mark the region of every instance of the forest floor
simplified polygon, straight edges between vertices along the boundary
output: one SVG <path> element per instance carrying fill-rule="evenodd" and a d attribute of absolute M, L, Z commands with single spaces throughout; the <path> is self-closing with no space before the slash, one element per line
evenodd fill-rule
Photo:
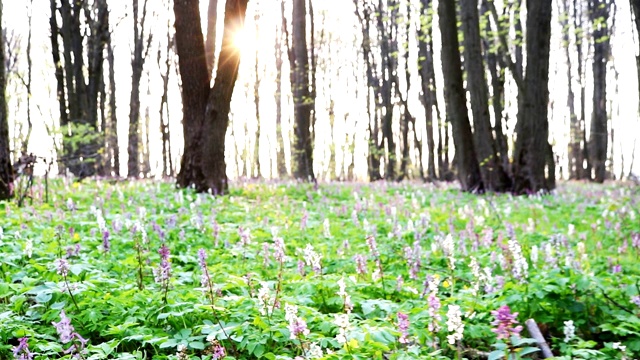
<path fill-rule="evenodd" d="M 41 183 L 36 186 L 33 201 L 20 209 L 13 203 L 0 203 L 0 359 L 25 358 L 142 359 L 215 359 L 219 358 L 266 359 L 407 359 L 504 358 L 509 354 L 536 356 L 537 348 L 526 329 L 519 329 L 527 319 L 535 319 L 557 358 L 616 359 L 640 357 L 640 188 L 629 184 L 604 184 L 562 183 L 554 194 L 545 196 L 475 195 L 462 193 L 450 186 L 412 183 L 322 184 L 316 189 L 310 184 L 245 182 L 231 184 L 230 195 L 216 198 L 176 189 L 172 183 L 86 181 L 79 183 L 55 179 L 48 190 L 48 203 Z"/>

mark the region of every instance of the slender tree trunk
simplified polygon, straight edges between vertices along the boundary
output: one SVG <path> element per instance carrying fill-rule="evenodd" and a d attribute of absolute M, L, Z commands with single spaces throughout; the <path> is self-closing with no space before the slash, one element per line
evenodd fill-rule
<path fill-rule="evenodd" d="M 120 163 L 118 139 L 117 127 L 116 102 L 116 91 L 115 68 L 115 58 L 110 35 L 107 42 L 107 59 L 109 66 L 109 72 L 108 76 L 109 80 L 109 119 L 107 133 L 108 148 L 110 160 L 112 159 L 113 163 L 113 169 L 116 176 L 120 176 Z"/>
<path fill-rule="evenodd" d="M 27 92 L 27 99 L 26 97 L 27 107 L 26 111 L 27 113 L 27 118 L 26 118 L 28 127 L 26 135 L 22 145 L 22 151 L 25 155 L 28 151 L 28 146 L 31 136 L 33 127 L 32 120 L 31 107 L 32 85 L 32 28 L 33 6 L 33 0 L 30 0 L 29 6 L 28 21 L 28 30 L 26 54 L 27 60 L 27 78 L 25 83 L 25 87 Z"/>
<path fill-rule="evenodd" d="M 636 33 L 636 66 L 638 81 L 638 91 L 639 97 L 638 106 L 638 110 L 640 113 L 640 0 L 630 0 L 630 4 L 631 6 Z M 632 167 L 630 167 L 629 174 L 632 170 Z M 635 139 L 634 141 L 634 151 L 635 149 Z M 633 159 L 633 153 L 632 156 Z"/>
<path fill-rule="evenodd" d="M 502 192 L 512 187 L 507 174 L 498 158 L 496 146 L 492 132 L 488 101 L 488 87 L 486 81 L 482 54 L 478 8 L 477 0 L 468 0 L 461 2 L 462 27 L 464 36 L 464 45 L 465 65 L 467 76 L 467 84 L 470 96 L 473 116 L 473 134 L 476 154 L 485 190 Z"/>
<path fill-rule="evenodd" d="M 395 153 L 396 148 L 393 131 L 393 103 L 392 99 L 396 76 L 397 66 L 397 61 L 393 58 L 397 56 L 397 24 L 395 23 L 397 11 L 396 0 L 391 0 L 386 12 L 382 0 L 378 1 L 377 28 L 379 35 L 380 42 L 381 72 L 382 85 L 380 89 L 382 105 L 381 109 L 383 112 L 381 126 L 383 145 L 386 149 L 386 156 L 385 179 L 390 180 L 395 179 L 396 158 Z"/>
<path fill-rule="evenodd" d="M 276 91 L 275 95 L 276 109 L 276 130 L 277 152 L 277 160 L 276 158 L 278 178 L 284 178 L 287 174 L 285 155 L 284 138 L 282 128 L 282 83 L 283 47 L 282 43 L 284 23 L 286 21 L 284 11 L 284 0 L 281 3 L 281 14 L 283 23 L 276 27 L 275 43 L 276 71 Z"/>
<path fill-rule="evenodd" d="M 432 9 L 432 0 L 421 0 L 421 18 L 418 35 L 418 46 L 419 54 L 418 59 L 419 73 L 421 80 L 422 92 L 421 99 L 425 112 L 428 158 L 427 169 L 427 180 L 432 181 L 436 179 L 435 152 L 434 129 L 433 113 L 434 101 L 433 93 L 435 89 L 434 76 L 432 29 L 433 24 L 432 19 L 429 13 Z"/>
<path fill-rule="evenodd" d="M 594 181 L 600 183 L 604 182 L 606 175 L 606 166 L 608 143 L 608 126 L 606 85 L 607 73 L 607 66 L 610 49 L 609 31 L 608 27 L 610 2 L 607 0 L 589 0 L 589 12 L 592 28 L 592 35 L 594 47 L 593 70 L 594 79 L 593 102 L 593 114 L 592 114 L 589 145 L 589 152 L 593 169 Z"/>
<path fill-rule="evenodd" d="M 526 41 L 527 65 L 524 83 L 524 92 L 520 92 L 519 97 L 518 122 L 516 126 L 518 134 L 514 152 L 514 190 L 516 194 L 534 193 L 552 190 L 554 175 L 550 170 L 546 176 L 548 154 L 552 152 L 548 140 L 549 129 L 548 118 L 548 111 L 549 91 L 548 86 L 552 4 L 552 0 L 527 0 L 527 32 Z"/>
<path fill-rule="evenodd" d="M 591 160 L 589 154 L 588 143 L 586 135 L 586 89 L 584 68 L 586 64 L 583 59 L 585 58 L 584 53 L 584 39 L 583 35 L 584 31 L 580 31 L 576 36 L 577 72 L 576 76 L 580 87 L 580 118 L 578 121 L 579 125 L 580 147 L 580 157 L 577 162 L 579 166 L 578 169 L 578 179 L 591 179 Z M 574 12 L 573 16 L 574 22 L 574 29 L 584 29 L 582 17 L 583 19 L 582 1 L 573 0 L 573 6 Z"/>
<path fill-rule="evenodd" d="M 0 43 L 0 200 L 7 200 L 13 197 L 14 193 L 13 188 L 14 177 L 11 158 L 7 104 L 6 101 L 6 92 L 5 55 L 5 49 L 4 38 L 0 38 Z M 0 0 L 0 24 L 2 23 L 3 11 L 3 2 Z"/>
<path fill-rule="evenodd" d="M 581 152 L 580 124 L 575 109 L 575 95 L 573 89 L 573 72 L 570 48 L 570 38 L 569 34 L 571 30 L 569 22 L 570 11 L 568 0 L 563 0 L 558 2 L 558 8 L 560 15 L 560 24 L 562 28 L 562 38 L 563 46 L 567 63 L 567 83 L 568 91 L 567 104 L 569 111 L 569 125 L 570 129 L 569 138 L 569 157 L 568 161 L 569 179 L 579 179 L 581 176 L 580 168 L 582 167 Z"/>
<path fill-rule="evenodd" d="M 294 144 L 295 154 L 294 152 L 295 165 L 294 178 L 305 181 L 314 181 L 315 179 L 313 168 L 313 151 L 310 127 L 311 123 L 313 106 L 310 92 L 309 61 L 308 50 L 306 38 L 307 34 L 306 27 L 306 17 L 307 13 L 305 0 L 293 0 L 292 29 L 292 45 L 290 54 L 292 54 L 291 69 L 291 78 L 294 106 L 294 127 L 295 139 Z"/>
<path fill-rule="evenodd" d="M 256 46 L 255 57 L 255 62 L 254 95 L 255 115 L 256 117 L 257 127 L 255 135 L 255 150 L 254 154 L 256 170 L 255 171 L 255 176 L 260 179 L 261 175 L 260 154 L 260 137 L 261 133 L 260 112 L 260 85 L 261 81 L 260 76 L 260 65 L 258 48 Z M 259 25 L 260 16 L 258 11 L 256 8 L 256 13 L 254 17 L 256 36 L 256 44 L 259 44 Z"/>
<path fill-rule="evenodd" d="M 174 44 L 174 40 L 171 34 L 171 25 L 169 21 L 167 28 L 167 42 L 166 53 L 164 57 L 164 66 L 165 72 L 161 74 L 163 89 L 160 102 L 159 119 L 162 144 L 162 157 L 163 167 L 162 176 L 173 176 L 173 171 L 171 151 L 170 131 L 168 99 L 169 79 L 172 69 L 170 58 L 171 50 Z M 159 68 L 161 68 L 162 58 L 160 51 L 158 51 L 157 63 Z M 165 118 L 165 110 L 166 112 L 166 121 Z"/>

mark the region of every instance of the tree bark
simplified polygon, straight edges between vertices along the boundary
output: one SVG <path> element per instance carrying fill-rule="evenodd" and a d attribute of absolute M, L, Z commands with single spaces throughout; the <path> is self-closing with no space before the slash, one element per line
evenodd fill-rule
<path fill-rule="evenodd" d="M 276 27 L 275 44 L 276 72 L 276 91 L 275 95 L 276 109 L 276 131 L 277 153 L 276 163 L 278 176 L 280 178 L 284 178 L 287 174 L 285 155 L 283 130 L 282 127 L 282 76 L 283 54 L 282 43 L 284 23 L 286 20 L 284 12 L 284 0 L 281 4 L 281 14 L 283 23 Z"/>
<path fill-rule="evenodd" d="M 191 187 L 200 192 L 211 191 L 214 195 L 225 194 L 228 190 L 225 156 L 225 138 L 229 120 L 230 103 L 238 73 L 240 53 L 233 43 L 234 33 L 243 27 L 247 4 L 247 0 L 228 0 L 225 7 L 224 30 L 216 77 L 213 87 L 209 88 L 210 78 L 206 62 L 204 40 L 200 24 L 199 0 L 175 0 L 174 5 L 177 50 L 179 58 L 180 73 L 182 80 L 183 114 L 183 124 L 185 140 L 185 147 L 177 183 L 182 187 Z"/>
<path fill-rule="evenodd" d="M 113 48 L 110 34 L 107 41 L 107 61 L 109 65 L 109 71 L 108 75 L 109 81 L 109 120 L 107 129 L 105 129 L 107 132 L 107 161 L 112 162 L 113 170 L 116 176 L 120 176 L 120 164 L 118 138 L 116 107 L 117 107 L 116 100 L 115 60 Z"/>
<path fill-rule="evenodd" d="M 514 193 L 519 194 L 536 193 L 542 191 L 551 191 L 553 183 L 550 179 L 555 179 L 555 174 L 548 172 L 549 180 L 546 175 L 546 168 L 548 155 L 551 150 L 548 141 L 549 128 L 548 119 L 548 111 L 549 91 L 548 87 L 552 5 L 552 0 L 527 0 L 527 24 L 526 49 L 527 59 L 526 74 L 524 80 L 524 91 L 519 92 L 518 122 L 516 126 L 517 137 L 514 153 Z"/>
<path fill-rule="evenodd" d="M 215 58 L 216 38 L 217 16 L 218 0 L 209 0 L 207 16 L 208 16 L 205 49 L 207 68 L 210 75 L 215 67 Z"/>
<path fill-rule="evenodd" d="M 447 111 L 453 130 L 453 137 L 456 153 L 458 176 L 463 191 L 478 192 L 485 191 L 474 146 L 474 141 L 468 117 L 465 93 L 463 86 L 463 80 L 462 67 L 459 48 L 455 1 L 440 1 L 438 9 L 439 21 L 442 39 L 442 66 L 444 78 L 445 94 L 445 103 Z"/>
<path fill-rule="evenodd" d="M 305 0 L 293 0 L 292 29 L 292 48 L 293 60 L 291 63 L 291 79 L 294 107 L 294 129 L 295 137 L 294 156 L 295 162 L 294 177 L 299 180 L 308 181 L 314 181 L 315 179 L 313 168 L 313 147 L 310 130 L 311 124 L 311 114 L 313 106 L 313 99 L 311 99 L 309 72 L 309 60 L 307 43 L 306 18 L 307 13 Z"/>
<path fill-rule="evenodd" d="M 419 73 L 421 80 L 421 90 L 422 88 L 421 100 L 425 110 L 426 131 L 427 139 L 428 160 L 427 165 L 427 180 L 432 181 L 436 179 L 435 151 L 433 107 L 434 107 L 435 76 L 433 54 L 432 28 L 433 24 L 431 15 L 429 13 L 432 7 L 432 0 L 421 0 L 421 19 L 418 31 L 418 49 L 419 53 L 418 60 Z"/>
<path fill-rule="evenodd" d="M 470 95 L 473 119 L 473 135 L 477 159 L 485 190 L 501 192 L 508 190 L 511 186 L 510 180 L 507 174 L 498 158 L 496 142 L 493 137 L 488 103 L 489 99 L 483 59 L 482 55 L 478 6 L 477 0 L 467 0 L 461 2 L 461 12 L 464 43 L 464 51 L 468 90 Z"/>
<path fill-rule="evenodd" d="M 4 37 L 0 39 L 0 200 L 8 200 L 14 196 L 13 185 L 14 177 L 11 159 L 8 118 L 6 98 L 6 86 L 5 61 L 5 52 Z M 2 23 L 3 9 L 3 2 L 0 0 L 0 24 Z"/>
<path fill-rule="evenodd" d="M 260 178 L 261 176 L 260 153 L 260 138 L 261 134 L 260 111 L 260 85 L 261 81 L 260 74 L 260 65 L 258 48 L 256 48 L 255 55 L 255 65 L 254 69 L 255 73 L 254 84 L 254 97 L 255 113 L 257 125 L 255 136 L 255 149 L 254 153 L 255 165 L 255 177 Z M 256 39 L 256 43 L 259 43 L 259 22 L 260 16 L 257 10 L 254 17 L 255 23 Z"/>
<path fill-rule="evenodd" d="M 589 17 L 591 21 L 592 29 L 592 37 L 594 46 L 593 63 L 593 110 L 591 122 L 589 146 L 589 153 L 591 157 L 591 163 L 593 167 L 593 180 L 599 183 L 603 183 L 606 177 L 606 166 L 608 143 L 608 121 L 606 104 L 607 102 L 606 85 L 607 73 L 607 66 L 610 49 L 609 31 L 608 27 L 610 2 L 607 0 L 589 0 Z"/>

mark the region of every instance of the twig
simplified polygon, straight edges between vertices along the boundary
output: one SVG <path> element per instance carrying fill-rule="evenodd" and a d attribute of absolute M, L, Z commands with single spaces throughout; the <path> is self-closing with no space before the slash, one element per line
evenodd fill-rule
<path fill-rule="evenodd" d="M 529 333 L 536 341 L 542 352 L 543 358 L 549 358 L 553 357 L 553 353 L 552 353 L 550 348 L 542 334 L 536 322 L 532 318 L 525 321 Z"/>
<path fill-rule="evenodd" d="M 614 305 L 620 309 L 629 313 L 633 315 L 636 315 L 633 311 L 626 307 L 622 305 L 607 295 L 603 289 L 600 289 L 602 294 L 605 298 L 605 299 L 609 301 Z"/>

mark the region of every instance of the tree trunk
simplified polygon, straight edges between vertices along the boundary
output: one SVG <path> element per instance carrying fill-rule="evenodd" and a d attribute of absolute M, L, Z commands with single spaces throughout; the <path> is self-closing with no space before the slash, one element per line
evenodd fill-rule
<path fill-rule="evenodd" d="M 636 63 L 638 82 L 638 92 L 639 96 L 638 107 L 638 111 L 640 111 L 640 0 L 630 0 L 630 3 L 633 15 L 634 23 L 636 31 L 636 37 L 637 35 L 636 44 L 637 48 L 636 53 Z M 634 143 L 634 151 L 635 149 L 635 141 Z M 630 172 L 631 174 L 631 167 Z"/>
<path fill-rule="evenodd" d="M 295 162 L 294 177 L 299 180 L 308 181 L 315 181 L 313 169 L 313 147 L 310 130 L 311 124 L 311 114 L 313 106 L 310 90 L 309 67 L 309 58 L 306 38 L 307 34 L 306 27 L 306 17 L 307 13 L 305 0 L 293 0 L 292 29 L 292 50 L 293 60 L 291 63 L 291 79 L 294 107 L 294 129 L 295 137 L 294 156 Z"/>
<path fill-rule="evenodd" d="M 120 176 L 120 164 L 118 138 L 116 107 L 116 91 L 115 68 L 115 58 L 110 35 L 107 41 L 107 59 L 109 66 L 109 72 L 108 76 L 109 80 L 109 119 L 107 131 L 108 153 L 108 160 L 113 163 L 113 170 L 116 176 Z"/>
<path fill-rule="evenodd" d="M 546 168 L 548 155 L 551 150 L 548 141 L 549 128 L 548 119 L 548 111 L 549 91 L 548 86 L 552 4 L 552 0 L 527 0 L 527 25 L 526 47 L 527 59 L 526 74 L 524 80 L 524 91 L 519 92 L 518 122 L 516 126 L 517 136 L 514 153 L 514 193 L 518 194 L 535 193 L 542 191 L 551 191 L 553 182 L 546 178 Z M 555 179 L 555 174 L 549 172 L 548 177 Z"/>
<path fill-rule="evenodd" d="M 456 153 L 458 176 L 463 191 L 483 192 L 484 188 L 474 146 L 474 141 L 469 121 L 466 104 L 466 99 L 463 84 L 462 66 L 459 49 L 455 1 L 440 1 L 438 9 L 439 21 L 442 39 L 442 66 L 444 78 L 446 110 L 453 128 L 453 137 Z"/>
<path fill-rule="evenodd" d="M 167 42 L 166 53 L 164 59 L 165 72 L 161 74 L 163 89 L 160 102 L 159 119 L 162 144 L 162 161 L 163 165 L 162 176 L 172 176 L 173 172 L 171 149 L 170 126 L 169 119 L 170 113 L 168 105 L 168 98 L 169 78 L 171 71 L 171 59 L 170 54 L 173 47 L 174 41 L 170 31 L 171 27 L 170 22 L 167 27 Z M 161 67 L 161 58 L 160 53 L 157 59 L 159 69 Z M 166 112 L 166 120 L 165 117 L 165 110 Z"/>
<path fill-rule="evenodd" d="M 482 55 L 478 6 L 477 0 L 461 1 L 461 11 L 464 46 L 465 65 L 467 76 L 467 84 L 470 96 L 473 118 L 473 134 L 476 154 L 485 190 L 501 192 L 508 190 L 511 186 L 509 177 L 498 158 L 495 140 L 492 133 L 489 106 L 488 86 L 486 80 Z"/>
<path fill-rule="evenodd" d="M 282 75 L 283 55 L 282 42 L 284 25 L 280 23 L 280 27 L 276 26 L 275 48 L 276 66 L 276 91 L 275 95 L 276 109 L 276 130 L 277 152 L 276 162 L 278 177 L 283 179 L 287 174 L 284 144 L 284 138 L 282 128 Z M 283 23 L 286 21 L 284 11 L 284 0 L 281 4 L 281 14 Z"/>
<path fill-rule="evenodd" d="M 0 200 L 8 200 L 14 196 L 13 185 L 14 177 L 11 159 L 8 118 L 6 98 L 5 50 L 4 36 L 0 40 Z M 3 2 L 0 0 L 0 24 L 2 23 L 3 9 Z"/>
<path fill-rule="evenodd" d="M 580 86 L 580 108 L 579 133 L 581 145 L 578 173 L 578 179 L 591 179 L 591 160 L 589 154 L 588 144 L 586 134 L 586 89 L 584 68 L 586 64 L 584 60 L 583 47 L 586 42 L 583 35 L 585 31 L 581 31 L 576 34 L 576 38 L 577 70 L 577 79 Z M 582 17 L 583 19 L 582 1 L 573 0 L 573 4 L 574 12 L 573 16 L 574 22 L 574 29 L 584 29 Z"/>
<path fill-rule="evenodd" d="M 395 179 L 396 158 L 395 153 L 396 148 L 394 139 L 393 128 L 393 90 L 395 85 L 397 66 L 397 37 L 397 25 L 395 21 L 397 17 L 397 8 L 395 0 L 391 0 L 386 11 L 382 0 L 379 0 L 377 12 L 377 29 L 379 34 L 380 44 L 381 70 L 381 85 L 380 90 L 382 118 L 381 119 L 382 143 L 386 150 L 386 154 L 385 179 L 390 180 Z"/>
<path fill-rule="evenodd" d="M 591 164 L 593 167 L 593 178 L 594 182 L 603 183 L 606 177 L 606 166 L 608 143 L 608 121 L 606 105 L 607 100 L 606 90 L 607 70 L 607 66 L 610 49 L 609 31 L 608 26 L 610 1 L 606 0 L 589 0 L 589 15 L 592 26 L 592 35 L 594 47 L 593 62 L 593 78 L 594 83 L 593 94 L 593 110 L 591 122 L 589 146 L 589 153 L 591 157 Z"/>
<path fill-rule="evenodd" d="M 433 56 L 432 25 L 433 27 L 432 17 L 428 14 L 431 10 L 432 4 L 432 0 L 421 0 L 421 19 L 418 34 L 418 49 L 419 53 L 418 59 L 419 73 L 421 80 L 422 92 L 421 99 L 425 112 L 428 158 L 427 169 L 427 180 L 432 181 L 436 179 L 435 152 L 433 107 L 434 107 L 435 76 Z"/>
<path fill-rule="evenodd" d="M 207 67 L 209 74 L 211 74 L 214 68 L 215 64 L 216 32 L 218 0 L 209 0 L 207 17 L 208 15 L 207 26 L 206 38 L 205 47 L 205 51 Z"/>
<path fill-rule="evenodd" d="M 580 170 L 582 166 L 581 151 L 580 124 L 575 109 L 575 95 L 573 89 L 573 73 L 570 49 L 570 33 L 571 29 L 569 23 L 569 7 L 568 0 L 563 0 L 558 2 L 558 8 L 560 15 L 560 24 L 562 28 L 562 41 L 567 63 L 567 83 L 568 91 L 567 104 L 569 111 L 569 120 L 570 124 L 568 160 L 569 179 L 578 179 L 582 176 Z"/>
<path fill-rule="evenodd" d="M 261 134 L 260 111 L 260 85 L 261 81 L 260 74 L 260 69 L 259 52 L 258 47 L 256 47 L 255 54 L 255 64 L 254 71 L 255 69 L 254 88 L 254 98 L 255 112 L 257 127 L 255 137 L 254 157 L 255 161 L 255 178 L 261 178 L 260 153 L 260 138 Z M 259 35 L 259 21 L 260 17 L 257 7 L 256 9 L 256 13 L 254 17 L 256 37 L 256 44 L 260 42 Z M 256 7 L 258 6 L 256 2 Z"/>
<path fill-rule="evenodd" d="M 191 187 L 200 192 L 210 191 L 216 195 L 228 192 L 225 157 L 225 138 L 228 125 L 231 98 L 237 77 L 240 58 L 240 52 L 233 44 L 233 34 L 242 28 L 246 12 L 247 0 L 228 0 L 225 7 L 224 30 L 216 77 L 213 88 L 209 88 L 210 76 L 207 67 L 205 54 L 204 39 L 200 25 L 199 0 L 175 0 L 174 5 L 177 50 L 179 58 L 180 74 L 182 79 L 183 115 L 183 124 L 185 140 L 185 147 L 177 183 L 182 187 Z"/>

